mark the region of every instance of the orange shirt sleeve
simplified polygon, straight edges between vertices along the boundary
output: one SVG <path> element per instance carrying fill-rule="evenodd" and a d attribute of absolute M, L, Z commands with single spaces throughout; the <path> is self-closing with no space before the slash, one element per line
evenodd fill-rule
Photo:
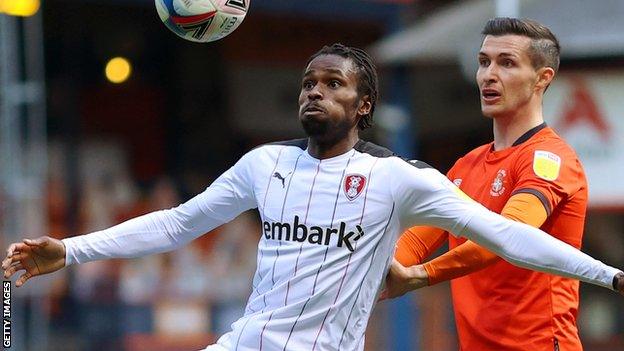
<path fill-rule="evenodd" d="M 423 265 L 428 274 L 429 278 L 429 285 L 433 285 L 443 281 L 451 280 L 482 269 L 498 261 L 500 258 L 486 249 L 468 240 L 454 249 Z M 532 194 L 526 193 L 520 193 L 511 197 L 506 204 L 501 213 L 504 216 L 510 219 L 528 224 L 538 228 L 544 223 L 547 218 L 547 212 L 540 199 Z"/>
<path fill-rule="evenodd" d="M 410 266 L 422 263 L 432 253 L 440 247 L 443 242 L 447 239 L 448 233 L 441 229 L 433 227 L 421 226 L 415 226 L 405 231 L 398 240 L 395 254 L 395 258 L 404 266 Z"/>

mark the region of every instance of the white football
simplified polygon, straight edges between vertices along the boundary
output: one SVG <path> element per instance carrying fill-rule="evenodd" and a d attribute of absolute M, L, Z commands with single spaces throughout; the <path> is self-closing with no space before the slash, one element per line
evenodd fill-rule
<path fill-rule="evenodd" d="M 209 42 L 218 40 L 232 33 L 243 21 L 248 11 L 250 0 L 155 0 L 156 9 L 162 22 L 173 32 L 184 39 L 196 42 Z"/>

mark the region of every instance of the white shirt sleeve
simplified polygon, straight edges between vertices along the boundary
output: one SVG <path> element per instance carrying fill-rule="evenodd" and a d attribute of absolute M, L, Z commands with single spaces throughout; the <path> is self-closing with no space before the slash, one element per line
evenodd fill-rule
<path fill-rule="evenodd" d="M 513 264 L 522 267 L 575 279 L 612 289 L 613 278 L 620 271 L 601 262 L 540 230 L 525 224 L 509 220 L 487 209 L 469 198 L 444 176 L 432 168 L 418 169 L 403 162 L 405 165 L 396 165 L 402 170 L 395 173 L 398 177 L 393 177 L 393 193 L 401 211 L 402 226 L 427 225 L 442 228 L 457 236 L 463 236 L 483 246 Z"/>
<path fill-rule="evenodd" d="M 230 221 L 242 212 L 257 206 L 254 194 L 250 167 L 255 149 L 241 158 L 236 164 L 217 179 L 203 192 L 175 208 L 153 212 L 130 220 L 110 228 L 89 234 L 63 239 L 66 250 L 66 264 L 83 263 L 99 259 L 136 257 L 173 250 L 226 222 Z"/>

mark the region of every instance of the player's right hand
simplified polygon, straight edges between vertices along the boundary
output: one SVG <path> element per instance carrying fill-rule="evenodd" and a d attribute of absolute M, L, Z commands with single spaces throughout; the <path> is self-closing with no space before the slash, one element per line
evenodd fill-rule
<path fill-rule="evenodd" d="M 398 260 L 393 259 L 390 269 L 386 277 L 386 285 L 379 297 L 378 301 L 399 297 L 411 291 L 424 287 L 428 285 L 428 276 L 427 272 L 422 265 L 418 265 L 407 267 L 403 266 Z"/>
<path fill-rule="evenodd" d="M 66 252 L 64 244 L 59 240 L 46 236 L 33 239 L 25 239 L 21 242 L 12 244 L 8 247 L 6 257 L 2 262 L 2 268 L 4 272 L 4 278 L 7 279 L 17 272 L 22 270 L 26 271 L 16 280 L 16 287 L 20 287 L 29 279 L 36 276 L 57 271 L 65 266 L 65 258 Z"/>

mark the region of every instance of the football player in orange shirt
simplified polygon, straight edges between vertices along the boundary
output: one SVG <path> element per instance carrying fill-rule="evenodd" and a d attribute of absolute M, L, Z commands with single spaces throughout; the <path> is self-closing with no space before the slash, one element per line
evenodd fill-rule
<path fill-rule="evenodd" d="M 581 247 L 588 192 L 584 171 L 575 153 L 544 121 L 542 113 L 543 95 L 558 70 L 560 47 L 557 39 L 548 28 L 534 21 L 509 18 L 496 18 L 487 22 L 482 32 L 484 37 L 478 57 L 479 68 L 476 77 L 479 88 L 482 113 L 493 120 L 494 141 L 473 150 L 457 161 L 447 175 L 465 193 L 488 208 L 509 218 L 532 225 L 577 248 Z M 450 236 L 438 228 L 414 227 L 405 232 L 398 242 L 395 258 L 382 299 L 399 296 L 410 290 L 452 279 L 451 284 L 457 328 L 461 350 L 564 350 L 569 351 L 582 350 L 576 323 L 579 300 L 579 281 L 515 267 L 474 243 Z M 418 265 L 449 237 L 450 251 L 423 265 Z"/>

